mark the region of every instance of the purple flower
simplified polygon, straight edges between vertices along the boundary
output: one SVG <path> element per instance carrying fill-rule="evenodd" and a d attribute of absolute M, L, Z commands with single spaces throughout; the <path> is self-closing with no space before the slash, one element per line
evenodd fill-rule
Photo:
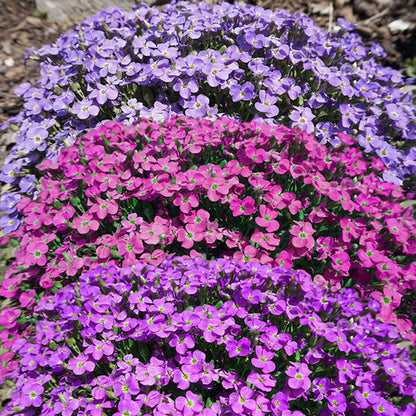
<path fill-rule="evenodd" d="M 195 98 L 197 99 L 193 99 L 190 101 L 185 101 L 185 109 L 186 107 L 185 114 L 187 115 L 196 118 L 203 117 L 206 113 L 209 103 L 209 98 L 202 94 L 200 94 Z"/>
<path fill-rule="evenodd" d="M 177 387 L 182 390 L 187 390 L 189 387 L 191 382 L 194 383 L 199 380 L 199 374 L 192 366 L 188 365 L 183 365 L 180 369 L 178 368 L 173 371 L 173 382 L 177 383 Z"/>
<path fill-rule="evenodd" d="M 185 416 L 191 416 L 201 414 L 203 407 L 203 405 L 200 400 L 198 395 L 191 392 L 192 391 L 187 391 L 185 396 L 180 396 L 176 398 L 175 403 L 175 408 L 179 411 Z"/>
<path fill-rule="evenodd" d="M 134 401 L 128 398 L 120 400 L 117 407 L 118 411 L 118 412 L 114 413 L 114 416 L 135 416 L 139 415 L 141 407 L 142 407 L 142 403 L 137 401 Z"/>
<path fill-rule="evenodd" d="M 238 356 L 246 356 L 250 354 L 252 349 L 251 343 L 249 339 L 245 337 L 244 337 L 237 341 L 235 340 L 230 340 L 226 345 L 226 350 L 228 351 L 230 358 Z"/>
<path fill-rule="evenodd" d="M 199 87 L 198 83 L 195 79 L 191 78 L 187 78 L 183 79 L 179 78 L 180 79 L 177 79 L 173 86 L 173 90 L 175 91 L 179 91 L 180 96 L 185 99 L 188 100 L 191 96 L 191 94 L 195 93 L 198 91 Z"/>
<path fill-rule="evenodd" d="M 94 362 L 88 360 L 85 356 L 81 355 L 77 356 L 77 357 L 69 359 L 68 364 L 68 369 L 73 371 L 75 375 L 81 375 L 85 373 L 86 372 L 91 372 L 94 370 L 95 366 Z"/>
<path fill-rule="evenodd" d="M 54 404 L 53 409 L 56 414 L 62 414 L 62 416 L 71 416 L 79 407 L 79 400 L 72 398 L 61 402 L 59 401 Z"/>
<path fill-rule="evenodd" d="M 289 117 L 292 121 L 291 128 L 296 126 L 306 131 L 311 134 L 314 130 L 314 124 L 312 123 L 312 119 L 315 118 L 310 108 L 306 107 L 295 107 L 295 109 L 290 113 Z"/>
<path fill-rule="evenodd" d="M 244 101 L 248 101 L 255 97 L 255 89 L 254 85 L 250 82 L 245 83 L 241 85 L 239 84 L 235 84 L 230 87 L 230 94 L 232 98 L 233 101 L 235 102 L 243 100 Z"/>
<path fill-rule="evenodd" d="M 346 410 L 347 406 L 346 400 L 345 396 L 341 393 L 334 393 L 336 394 L 332 394 L 327 397 L 328 403 L 328 407 L 331 411 L 343 413 Z"/>
<path fill-rule="evenodd" d="M 270 94 L 263 90 L 262 89 L 259 93 L 259 97 L 261 101 L 255 103 L 255 108 L 259 111 L 264 113 L 269 117 L 275 117 L 279 112 L 279 111 L 278 107 L 274 105 L 277 101 L 277 97 L 271 94 Z"/>
<path fill-rule="evenodd" d="M 84 100 L 74 103 L 72 109 L 72 113 L 76 115 L 78 118 L 82 120 L 87 119 L 92 116 L 97 116 L 99 112 L 99 108 L 95 105 L 93 105 L 93 102 L 89 99 L 84 99 Z"/>
<path fill-rule="evenodd" d="M 275 354 L 271 351 L 258 345 L 255 347 L 256 357 L 251 359 L 251 363 L 256 367 L 260 369 L 265 373 L 269 373 L 273 372 L 275 368 L 275 363 L 271 360 L 273 359 Z"/>
<path fill-rule="evenodd" d="M 245 35 L 245 38 L 246 42 L 256 49 L 261 49 L 266 41 L 266 40 L 265 36 L 261 34 L 257 34 L 251 31 Z"/>
<path fill-rule="evenodd" d="M 250 388 L 245 386 L 241 389 L 239 393 L 231 393 L 230 398 L 230 404 L 231 408 L 234 412 L 238 414 L 242 414 L 253 411 L 256 406 L 256 402 L 253 398 L 255 392 Z"/>
<path fill-rule="evenodd" d="M 360 390 L 355 390 L 353 394 L 354 394 L 354 398 L 356 399 L 357 403 L 359 403 L 362 408 L 369 408 L 379 400 L 379 399 L 376 393 L 374 392 L 369 383 L 363 383 Z"/>
<path fill-rule="evenodd" d="M 31 193 L 34 189 L 36 185 L 35 180 L 36 182 L 36 177 L 33 175 L 29 175 L 31 176 L 21 178 L 20 183 L 19 181 L 19 186 L 22 191 L 26 193 Z"/>
<path fill-rule="evenodd" d="M 95 98 L 98 104 L 102 105 L 108 100 L 114 100 L 118 97 L 119 93 L 118 89 L 113 85 L 105 85 L 98 83 L 97 84 L 97 89 L 94 90 L 89 96 L 89 98 Z M 95 114 L 96 115 L 99 113 Z"/>
<path fill-rule="evenodd" d="M 3 228 L 3 233 L 8 234 L 18 229 L 22 222 L 19 218 L 17 213 L 13 214 L 7 215 L 3 215 L 0 219 L 0 227 Z"/>
<path fill-rule="evenodd" d="M 103 355 L 107 355 L 108 356 L 112 354 L 114 350 L 114 345 L 112 344 L 113 343 L 100 341 L 94 338 L 93 341 L 92 339 L 94 345 L 90 345 L 85 351 L 86 353 L 90 353 L 94 359 L 95 360 L 100 360 Z"/>
<path fill-rule="evenodd" d="M 308 390 L 311 385 L 311 382 L 308 376 L 313 372 L 310 371 L 306 363 L 295 363 L 289 367 L 285 372 L 290 378 L 288 380 L 288 385 L 293 389 L 299 389 Z"/>
<path fill-rule="evenodd" d="M 44 387 L 38 383 L 34 382 L 35 383 L 29 382 L 22 387 L 22 404 L 27 407 L 33 406 L 35 407 L 39 407 L 43 404 L 42 395 L 44 391 Z"/>

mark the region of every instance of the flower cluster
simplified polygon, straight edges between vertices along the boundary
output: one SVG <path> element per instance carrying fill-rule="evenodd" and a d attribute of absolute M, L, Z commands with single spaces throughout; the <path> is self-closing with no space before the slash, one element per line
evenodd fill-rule
<path fill-rule="evenodd" d="M 61 283 L 76 279 L 83 273 L 102 264 L 129 266 L 141 260 L 158 266 L 169 254 L 196 256 L 203 255 L 208 259 L 223 257 L 241 261 L 255 261 L 272 266 L 296 267 L 305 271 L 334 291 L 344 286 L 359 285 L 364 296 L 370 295 L 383 303 L 379 316 L 386 322 L 395 323 L 406 338 L 414 339 L 416 333 L 410 332 L 415 313 L 414 296 L 416 288 L 415 236 L 416 226 L 411 209 L 399 205 L 406 195 L 397 185 L 380 181 L 373 171 L 381 167 L 376 159 L 370 166 L 358 151 L 352 152 L 353 139 L 342 134 L 342 141 L 349 145 L 329 150 L 307 132 L 253 122 L 241 123 L 223 118 L 214 121 L 184 117 L 175 117 L 161 124 L 143 118 L 129 128 L 118 122 L 110 122 L 93 130 L 61 153 L 56 162 L 46 161 L 38 168 L 43 172 L 38 200 L 24 198 L 17 205 L 25 215 L 23 227 L 11 234 L 20 244 L 17 259 L 8 270 L 0 290 L 0 295 L 16 300 L 20 307 L 6 307 L 0 322 L 7 322 L 7 332 L 14 339 L 18 336 L 25 318 L 20 309 L 32 306 L 35 297 L 60 287 Z"/>
<path fill-rule="evenodd" d="M 13 373 L 16 389 L 3 415 L 60 415 L 97 416 L 176 415 L 280 415 L 284 416 L 337 415 L 412 416 L 416 411 L 416 366 L 410 362 L 408 350 L 400 345 L 402 341 L 395 327 L 374 320 L 374 312 L 381 307 L 375 300 L 366 305 L 361 302 L 358 294 L 349 288 L 333 295 L 313 282 L 307 274 L 278 267 L 271 269 L 256 263 L 239 264 L 231 260 L 186 259 L 178 257 L 168 259 L 158 267 L 141 262 L 129 268 L 100 267 L 80 277 L 79 281 L 62 289 L 52 298 L 40 302 L 36 309 L 37 331 L 32 340 L 16 343 L 13 349 L 20 357 L 20 366 Z"/>
<path fill-rule="evenodd" d="M 291 15 L 284 11 L 274 12 L 260 8 L 223 3 L 212 8 L 204 3 L 177 2 L 166 6 L 164 13 L 144 4 L 127 12 L 117 8 L 110 8 L 89 19 L 69 33 L 61 36 L 55 43 L 30 52 L 31 58 L 39 60 L 41 77 L 35 87 L 26 82 L 15 91 L 24 101 L 24 109 L 7 123 L 18 129 L 17 141 L 0 175 L 0 180 L 15 186 L 15 192 L 4 196 L 0 205 L 8 213 L 0 222 L 0 227 L 16 229 L 21 224 L 15 207 L 21 195 L 35 195 L 36 166 L 44 157 L 55 158 L 64 147 L 73 143 L 78 136 L 104 120 L 118 120 L 129 124 L 137 117 L 152 117 L 156 120 L 167 119 L 172 114 L 214 118 L 224 115 L 244 121 L 259 120 L 300 128 L 316 135 L 320 142 L 338 146 L 342 140 L 337 133 L 341 131 L 357 138 L 357 144 L 369 154 L 375 153 L 388 168 L 383 174 L 384 180 L 403 185 L 406 178 L 416 177 L 416 151 L 412 144 L 416 136 L 415 110 L 411 95 L 401 92 L 400 88 L 408 82 L 398 71 L 378 65 L 375 57 L 385 54 L 379 46 L 373 45 L 370 51 L 365 48 L 349 23 L 340 18 L 338 33 L 329 34 L 317 28 L 312 20 L 301 14 Z"/>

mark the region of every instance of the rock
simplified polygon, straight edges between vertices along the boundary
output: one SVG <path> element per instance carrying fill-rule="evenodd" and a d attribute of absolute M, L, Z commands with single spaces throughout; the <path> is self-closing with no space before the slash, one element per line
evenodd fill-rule
<path fill-rule="evenodd" d="M 93 15 L 98 12 L 107 8 L 117 6 L 129 11 L 133 5 L 136 5 L 141 2 L 134 0 L 119 0 L 116 2 L 113 0 L 64 0 L 66 1 L 58 0 L 36 0 L 36 7 L 38 10 L 47 12 L 47 19 L 52 22 L 60 22 L 71 21 L 78 22 Z M 152 5 L 157 2 L 154 0 L 144 0 L 147 4 Z"/>
<path fill-rule="evenodd" d="M 401 19 L 397 19 L 388 24 L 388 28 L 392 34 L 394 34 L 405 31 L 412 25 L 410 23 L 405 21 Z"/>
<path fill-rule="evenodd" d="M 12 57 L 8 57 L 10 58 L 5 59 L 4 64 L 8 67 L 13 67 L 15 64 L 15 62 L 13 58 Z"/>

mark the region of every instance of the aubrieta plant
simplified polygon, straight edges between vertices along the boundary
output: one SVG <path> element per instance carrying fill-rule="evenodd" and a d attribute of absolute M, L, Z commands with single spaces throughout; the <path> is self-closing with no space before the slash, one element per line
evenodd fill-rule
<path fill-rule="evenodd" d="M 208 262 L 202 259 L 167 258 L 159 267 L 141 262 L 129 268 L 100 267 L 81 276 L 79 281 L 63 288 L 52 298 L 41 301 L 36 308 L 37 330 L 32 340 L 15 343 L 13 349 L 20 358 L 20 365 L 12 374 L 16 388 L 3 416 L 23 415 L 106 416 L 166 415 L 203 416 L 224 415 L 329 416 L 333 415 L 412 416 L 416 414 L 416 369 L 394 326 L 376 321 L 373 314 L 381 308 L 376 300 L 365 305 L 354 290 L 348 289 L 332 294 L 313 282 L 304 272 L 221 259 Z"/>
<path fill-rule="evenodd" d="M 36 195 L 36 167 L 45 157 L 54 159 L 65 146 L 73 144 L 76 138 L 104 120 L 117 120 L 129 124 L 137 117 L 151 117 L 156 120 L 168 119 L 172 114 L 213 118 L 224 115 L 244 121 L 258 120 L 298 127 L 316 135 L 319 141 L 334 146 L 342 144 L 338 131 L 357 137 L 356 145 L 369 154 L 376 154 L 388 168 L 383 173 L 384 180 L 409 187 L 416 174 L 416 151 L 413 145 L 416 135 L 415 110 L 410 93 L 404 94 L 400 88 L 410 82 L 397 71 L 377 64 L 376 57 L 385 54 L 376 44 L 368 51 L 353 30 L 354 26 L 343 19 L 339 20 L 338 32 L 331 34 L 318 29 L 311 19 L 302 14 L 292 15 L 284 11 L 274 12 L 257 7 L 223 3 L 212 8 L 204 3 L 175 2 L 166 6 L 164 12 L 143 4 L 127 12 L 116 7 L 99 13 L 53 43 L 28 54 L 39 62 L 41 75 L 35 87 L 26 82 L 15 91 L 24 101 L 24 109 L 7 123 L 18 131 L 16 143 L 0 175 L 0 180 L 14 186 L 14 192 L 4 195 L 0 207 L 8 213 L 0 222 L 0 227 L 17 229 L 20 223 L 15 206 L 22 195 Z"/>
<path fill-rule="evenodd" d="M 3 309 L 0 322 L 7 327 L 2 336 L 9 348 L 22 333 L 22 325 L 33 320 L 29 309 L 41 295 L 51 293 L 87 271 L 100 265 L 131 266 L 139 260 L 158 265 L 170 254 L 216 258 L 231 258 L 237 261 L 255 261 L 271 266 L 302 269 L 333 291 L 354 285 L 359 287 L 363 297 L 371 296 L 383 303 L 378 317 L 397 326 L 404 337 L 414 341 L 416 273 L 416 225 L 411 209 L 401 207 L 400 202 L 411 196 L 394 184 L 383 182 L 373 172 L 383 168 L 378 160 L 367 163 L 359 151 L 352 151 L 355 140 L 342 134 L 343 145 L 330 151 L 307 132 L 253 122 L 241 123 L 225 118 L 213 121 L 188 117 L 175 117 L 161 124 L 143 118 L 129 128 L 118 122 L 110 122 L 93 130 L 61 153 L 56 162 L 47 160 L 38 168 L 43 172 L 38 199 L 23 198 L 17 206 L 24 214 L 24 225 L 10 235 L 21 245 L 15 261 L 6 272 L 0 294 L 14 301 L 13 306 Z"/>

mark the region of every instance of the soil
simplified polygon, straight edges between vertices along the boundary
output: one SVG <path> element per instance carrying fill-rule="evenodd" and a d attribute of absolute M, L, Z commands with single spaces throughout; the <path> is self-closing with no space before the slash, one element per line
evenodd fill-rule
<path fill-rule="evenodd" d="M 402 71 L 406 70 L 406 60 L 416 59 L 416 0 L 246 0 L 247 3 L 273 9 L 285 9 L 292 13 L 300 11 L 308 15 L 322 28 L 328 30 L 332 29 L 338 17 L 342 17 L 358 25 L 356 30 L 361 36 L 366 45 L 376 42 L 382 46 L 388 55 L 381 63 Z M 68 22 L 58 23 L 50 22 L 36 10 L 35 0 L 0 0 L 0 124 L 19 112 L 22 107 L 22 101 L 12 92 L 20 83 L 27 82 L 36 83 L 38 72 L 36 65 L 29 60 L 26 66 L 23 59 L 31 46 L 38 48 L 45 44 L 52 43 L 62 33 L 67 31 L 82 20 L 79 16 L 72 16 Z M 0 169 L 7 153 L 13 145 L 13 132 L 0 133 Z M 0 387 L 0 413 L 9 393 L 9 387 Z M 156 0 L 159 8 L 167 0 Z M 0 267 L 4 265 L 4 259 L 0 257 Z M 209 2 L 217 4 L 218 0 L 208 0 Z"/>

